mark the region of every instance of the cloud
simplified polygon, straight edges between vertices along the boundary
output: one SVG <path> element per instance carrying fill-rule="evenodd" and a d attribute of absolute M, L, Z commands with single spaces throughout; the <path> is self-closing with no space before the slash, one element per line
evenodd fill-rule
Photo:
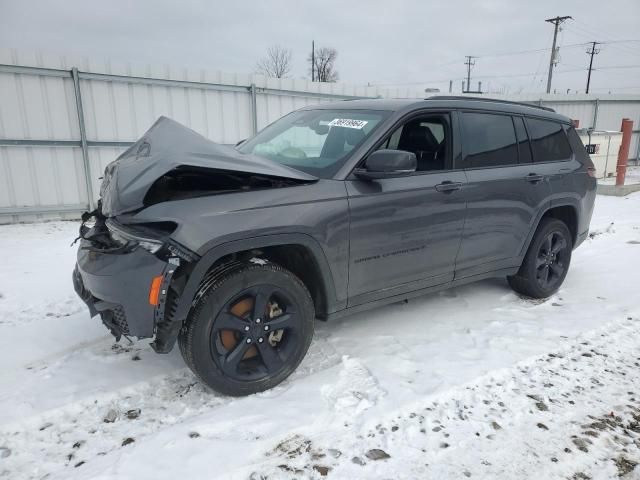
<path fill-rule="evenodd" d="M 273 43 L 293 49 L 294 77 L 308 76 L 307 56 L 314 38 L 317 46 L 331 46 L 339 51 L 337 65 L 342 81 L 358 84 L 414 84 L 446 89 L 452 79 L 457 90 L 465 74 L 464 55 L 478 55 L 472 74 L 488 88 L 542 92 L 546 83 L 549 51 L 495 56 L 499 53 L 550 48 L 553 28 L 545 19 L 557 15 L 572 15 L 576 20 L 567 22 L 559 37 L 561 61 L 556 70 L 554 87 L 562 91 L 584 89 L 588 59 L 585 46 L 567 46 L 592 40 L 606 41 L 640 38 L 635 24 L 640 16 L 640 3 L 635 0 L 621 0 L 607 6 L 594 0 L 518 2 L 512 0 L 444 1 L 405 0 L 401 1 L 325 0 L 321 2 L 278 0 L 258 2 L 236 1 L 190 1 L 148 0 L 103 2 L 84 0 L 50 1 L 0 0 L 0 44 L 21 49 L 41 49 L 62 54 L 78 53 L 92 57 L 105 57 L 137 63 L 168 64 L 242 73 L 253 72 L 256 62 Z M 640 65 L 640 42 L 604 44 L 595 61 L 595 67 Z M 605 69 L 594 72 L 592 79 L 594 92 L 618 87 L 631 94 L 630 86 L 640 86 L 640 69 Z"/>

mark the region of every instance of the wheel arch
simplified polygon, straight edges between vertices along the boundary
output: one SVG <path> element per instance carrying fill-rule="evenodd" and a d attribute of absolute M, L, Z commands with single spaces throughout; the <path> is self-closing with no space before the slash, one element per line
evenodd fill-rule
<path fill-rule="evenodd" d="M 227 261 L 232 261 L 240 258 L 248 260 L 253 256 L 267 259 L 289 270 L 301 279 L 311 294 L 316 310 L 316 317 L 323 319 L 334 310 L 339 309 L 331 270 L 322 248 L 314 238 L 306 234 L 289 233 L 254 237 L 230 241 L 213 247 L 204 253 L 191 272 L 180 296 L 174 318 L 182 323 L 187 317 L 202 281 L 210 270 Z"/>
<path fill-rule="evenodd" d="M 569 200 L 564 201 L 556 201 L 551 203 L 545 210 L 541 211 L 532 228 L 529 234 L 520 255 L 524 256 L 528 250 L 534 235 L 538 228 L 543 218 L 554 218 L 563 221 L 567 226 L 570 232 L 572 239 L 572 245 L 575 246 L 578 234 L 578 224 L 579 208 L 576 202 Z"/>
<path fill-rule="evenodd" d="M 547 217 L 558 219 L 564 223 L 568 228 L 572 238 L 572 245 L 576 244 L 578 232 L 578 213 L 577 208 L 573 205 L 566 204 L 562 205 L 551 206 L 543 215 L 540 219 Z"/>

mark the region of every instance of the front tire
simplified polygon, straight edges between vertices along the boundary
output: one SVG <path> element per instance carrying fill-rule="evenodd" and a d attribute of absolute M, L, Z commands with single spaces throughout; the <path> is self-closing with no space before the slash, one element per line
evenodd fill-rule
<path fill-rule="evenodd" d="M 507 277 L 510 286 L 517 292 L 528 297 L 539 299 L 549 297 L 559 289 L 565 279 L 570 263 L 573 244 L 571 235 L 565 223 L 554 218 L 546 217 L 541 220 L 518 273 L 514 276 Z"/>
<path fill-rule="evenodd" d="M 202 382 L 223 395 L 243 396 L 273 388 L 289 376 L 297 367 L 305 355 L 312 340 L 315 314 L 313 302 L 305 285 L 291 272 L 273 263 L 259 264 L 243 264 L 222 275 L 199 297 L 179 335 L 180 350 L 186 363 Z"/>

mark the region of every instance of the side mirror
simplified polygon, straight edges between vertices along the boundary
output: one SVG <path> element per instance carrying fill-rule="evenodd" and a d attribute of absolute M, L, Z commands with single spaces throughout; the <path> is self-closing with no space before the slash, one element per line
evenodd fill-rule
<path fill-rule="evenodd" d="M 415 153 L 399 150 L 384 149 L 373 152 L 366 160 L 364 168 L 359 168 L 354 170 L 354 174 L 360 178 L 370 180 L 406 176 L 415 172 L 417 167 L 417 161 Z"/>

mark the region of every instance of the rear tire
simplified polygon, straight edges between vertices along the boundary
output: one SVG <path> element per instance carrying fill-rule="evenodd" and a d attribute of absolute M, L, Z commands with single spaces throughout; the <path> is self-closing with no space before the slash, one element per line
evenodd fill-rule
<path fill-rule="evenodd" d="M 565 223 L 557 219 L 546 217 L 541 220 L 518 272 L 515 276 L 507 277 L 508 282 L 514 291 L 528 297 L 539 299 L 549 297 L 560 288 L 568 271 L 570 263 L 573 244 L 570 232 Z"/>
<path fill-rule="evenodd" d="M 305 355 L 312 340 L 315 314 L 313 301 L 305 285 L 292 273 L 276 264 L 245 264 L 221 275 L 198 299 L 179 335 L 178 344 L 185 362 L 202 382 L 223 395 L 243 396 L 273 388 L 289 376 L 297 367 Z"/>

